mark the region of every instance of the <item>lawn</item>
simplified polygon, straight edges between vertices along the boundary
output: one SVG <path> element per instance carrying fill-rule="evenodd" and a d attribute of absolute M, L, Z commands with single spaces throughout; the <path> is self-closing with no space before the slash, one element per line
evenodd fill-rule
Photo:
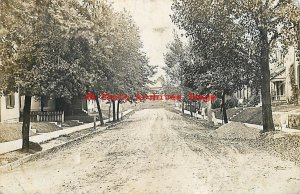
<path fill-rule="evenodd" d="M 14 140 L 21 139 L 22 137 L 22 123 L 0 123 L 0 143 Z M 38 133 L 46 133 L 55 131 L 63 129 L 52 123 L 41 122 L 37 123 L 31 122 L 31 129 L 36 129 L 36 133 L 31 130 L 30 131 L 30 136 L 36 135 Z"/>
<path fill-rule="evenodd" d="M 37 133 L 47 133 L 59 130 L 63 129 L 62 128 L 58 126 L 53 123 L 41 122 L 31 122 L 31 127 L 32 129 L 36 129 Z"/>
<path fill-rule="evenodd" d="M 250 107 L 246 109 L 245 109 L 231 120 L 233 121 L 245 123 L 255 124 L 258 125 L 262 125 L 262 108 L 260 107 Z"/>
<path fill-rule="evenodd" d="M 273 112 L 287 112 L 291 111 L 300 112 L 300 105 L 283 105 L 279 106 L 273 106 L 272 108 Z"/>
<path fill-rule="evenodd" d="M 231 108 L 227 110 L 226 110 L 228 118 L 228 119 L 232 117 L 234 115 L 238 113 L 243 109 L 239 107 L 235 108 Z M 222 119 L 222 115 L 221 114 L 220 109 L 216 109 L 212 110 L 215 112 L 215 115 L 217 119 Z"/>
<path fill-rule="evenodd" d="M 260 107 L 248 107 L 240 112 L 239 114 L 232 119 L 230 120 L 240 122 L 253 124 L 262 125 L 262 108 Z M 273 112 L 290 112 L 288 111 L 300 112 L 300 106 L 290 105 L 282 105 L 280 106 L 273 106 L 272 109 Z M 241 110 L 241 108 L 236 108 L 238 109 L 232 108 L 227 110 L 228 118 L 229 118 Z M 215 111 L 216 118 L 221 119 L 220 110 L 218 109 L 213 111 Z"/>
<path fill-rule="evenodd" d="M 22 137 L 22 123 L 0 123 L 0 143 L 14 140 L 21 139 Z M 30 136 L 34 135 L 36 134 L 31 131 L 30 132 Z"/>

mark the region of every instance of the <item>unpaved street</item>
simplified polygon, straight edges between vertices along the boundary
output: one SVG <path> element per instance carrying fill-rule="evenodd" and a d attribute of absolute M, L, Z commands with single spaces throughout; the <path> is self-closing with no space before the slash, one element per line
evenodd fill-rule
<path fill-rule="evenodd" d="M 215 140 L 214 130 L 208 130 L 196 123 L 188 120 L 178 114 L 162 109 L 150 109 L 138 111 L 123 123 L 92 138 L 84 140 L 57 152 L 36 161 L 32 161 L 8 173 L 0 174 L 0 192 L 5 193 L 134 193 L 138 194 L 147 193 L 241 193 L 295 193 L 300 192 L 300 167 L 289 161 L 284 161 L 279 158 L 262 151 L 251 148 L 241 148 L 229 143 Z M 190 136 L 194 137 L 196 133 L 201 135 L 199 139 L 187 138 Z"/>

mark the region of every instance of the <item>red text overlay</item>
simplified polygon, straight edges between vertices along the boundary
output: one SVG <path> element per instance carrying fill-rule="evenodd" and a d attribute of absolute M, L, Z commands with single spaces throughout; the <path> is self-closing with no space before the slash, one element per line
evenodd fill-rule
<path fill-rule="evenodd" d="M 183 96 L 179 95 L 171 95 L 151 94 L 141 94 L 137 93 L 133 99 L 129 96 L 126 94 L 117 94 L 103 93 L 99 95 L 101 99 L 101 100 L 105 100 L 118 101 L 118 100 L 123 101 L 128 101 L 133 100 L 140 101 L 151 100 L 149 101 L 164 100 L 174 100 L 179 101 L 183 99 Z M 191 92 L 189 92 L 188 96 L 188 100 L 193 101 L 214 101 L 218 98 L 214 95 L 209 94 L 207 95 L 203 95 L 195 94 Z M 95 93 L 89 92 L 85 94 L 83 99 L 86 100 L 94 100 L 96 99 L 96 95 L 94 94 Z"/>

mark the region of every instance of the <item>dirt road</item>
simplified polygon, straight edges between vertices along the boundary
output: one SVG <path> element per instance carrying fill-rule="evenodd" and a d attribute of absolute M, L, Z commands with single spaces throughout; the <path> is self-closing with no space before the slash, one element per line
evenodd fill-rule
<path fill-rule="evenodd" d="M 0 175 L 0 192 L 5 193 L 134 193 L 138 194 L 147 193 L 247 193 L 296 193 L 300 191 L 300 168 L 290 161 L 284 161 L 265 152 L 249 148 L 241 148 L 229 143 L 214 140 L 214 131 L 205 129 L 198 124 L 191 122 L 177 114 L 163 109 L 139 110 L 125 122 L 92 138 L 84 140 L 39 160 L 27 163 L 21 167 L 10 172 Z M 200 138 L 189 138 L 194 136 L 200 134 Z"/>

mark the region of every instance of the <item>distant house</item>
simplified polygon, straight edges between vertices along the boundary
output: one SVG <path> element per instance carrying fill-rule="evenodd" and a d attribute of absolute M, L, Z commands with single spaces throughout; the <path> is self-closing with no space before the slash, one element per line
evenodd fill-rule
<path fill-rule="evenodd" d="M 155 93 L 159 94 L 163 92 L 163 85 L 165 84 L 165 80 L 163 76 L 161 76 L 157 78 L 154 82 L 154 84 L 149 85 L 150 91 L 150 93 Z"/>
<path fill-rule="evenodd" d="M 9 94 L 0 96 L 0 122 L 17 122 L 19 121 L 20 113 L 20 106 L 19 93 L 11 93 Z"/>

